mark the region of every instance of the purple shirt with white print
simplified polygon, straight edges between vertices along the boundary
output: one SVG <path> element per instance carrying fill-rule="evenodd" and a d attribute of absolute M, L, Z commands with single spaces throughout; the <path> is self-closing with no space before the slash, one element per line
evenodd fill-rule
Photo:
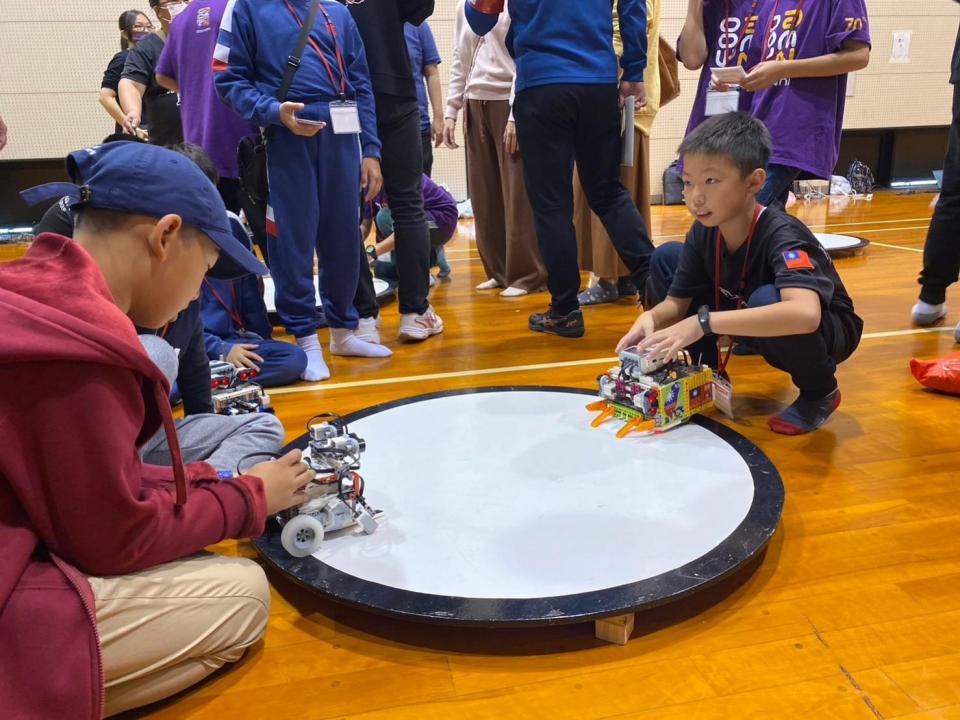
<path fill-rule="evenodd" d="M 700 74 L 697 91 L 689 119 L 686 134 L 690 133 L 705 120 L 706 100 L 711 80 L 711 68 L 744 65 L 748 68 L 756 61 L 757 53 L 750 54 L 756 29 L 756 16 L 752 9 L 760 4 L 751 0 L 704 0 L 703 19 L 708 55 Z M 751 93 L 740 92 L 739 110 L 749 111 Z M 678 57 L 683 58 L 682 36 L 677 43 Z"/>
<path fill-rule="evenodd" d="M 752 94 L 751 113 L 764 122 L 772 136 L 774 148 L 770 162 L 797 168 L 820 178 L 828 178 L 833 174 L 838 157 L 845 103 L 847 79 L 845 75 L 784 79 L 772 87 Z M 755 64 L 758 48 L 763 60 L 793 60 L 811 58 L 836 52 L 848 41 L 871 44 L 865 0 L 763 0 L 759 9 L 758 32 L 767 34 L 766 43 L 755 45 L 747 70 Z"/>

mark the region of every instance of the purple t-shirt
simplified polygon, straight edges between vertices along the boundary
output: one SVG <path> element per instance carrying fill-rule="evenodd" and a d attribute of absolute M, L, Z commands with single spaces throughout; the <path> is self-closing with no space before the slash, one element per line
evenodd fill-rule
<path fill-rule="evenodd" d="M 708 54 L 700 74 L 697 91 L 686 130 L 687 135 L 705 120 L 706 98 L 711 79 L 711 67 L 734 67 L 740 65 L 748 67 L 755 63 L 756 51 L 751 55 L 757 19 L 751 11 L 753 0 L 704 0 L 703 18 Z M 748 111 L 752 94 L 740 92 L 740 110 Z M 682 37 L 677 40 L 677 52 L 681 59 L 683 54 Z"/>
<path fill-rule="evenodd" d="M 770 162 L 798 168 L 820 178 L 830 178 L 837 162 L 842 129 L 847 75 L 826 77 L 787 79 L 770 88 L 753 94 L 751 113 L 765 123 L 773 138 L 774 150 Z M 771 28 L 765 44 L 756 43 L 763 60 L 790 60 L 816 57 L 838 51 L 846 40 L 871 44 L 866 4 L 864 0 L 770 0 L 762 0 L 757 32 L 764 33 Z"/>
<path fill-rule="evenodd" d="M 238 145 L 242 137 L 255 134 L 258 129 L 243 120 L 219 99 L 215 87 L 211 64 L 220 25 L 228 0 L 195 0 L 172 24 L 156 69 L 160 73 L 178 82 L 184 140 L 204 148 L 211 158 L 222 178 L 237 178 L 239 174 L 236 157 Z"/>
<path fill-rule="evenodd" d="M 417 95 L 420 112 L 422 134 L 428 132 L 431 127 L 431 119 L 428 106 L 428 97 L 425 78 L 425 70 L 428 65 L 439 65 L 441 60 L 433 34 L 427 22 L 425 20 L 420 26 L 414 26 L 407 22 L 404 26 L 404 33 L 412 70 L 417 90 Z"/>
<path fill-rule="evenodd" d="M 459 216 L 456 200 L 452 195 L 426 175 L 422 175 L 422 189 L 424 204 L 424 209 L 429 219 L 433 221 L 445 236 L 452 237 L 457 227 Z M 379 194 L 371 203 L 364 204 L 363 217 L 368 218 L 375 217 L 380 207 L 390 202 L 384 191 Z"/>

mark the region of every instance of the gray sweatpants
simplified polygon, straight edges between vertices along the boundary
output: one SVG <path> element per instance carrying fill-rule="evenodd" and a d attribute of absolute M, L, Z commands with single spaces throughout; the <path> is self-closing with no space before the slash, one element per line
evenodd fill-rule
<path fill-rule="evenodd" d="M 183 462 L 188 462 L 206 461 L 218 470 L 236 472 L 242 458 L 255 453 L 277 453 L 284 444 L 284 429 L 279 419 L 269 413 L 257 413 L 248 415 L 228 416 L 213 414 L 197 414 L 175 421 Z M 176 353 L 166 341 L 154 335 L 141 335 L 140 338 L 149 356 L 171 381 L 176 377 L 178 366 Z M 140 451 L 142 462 L 159 465 L 171 465 L 169 446 L 161 429 L 144 444 Z M 269 454 L 262 457 L 250 457 L 242 463 L 242 470 L 269 459 Z"/>

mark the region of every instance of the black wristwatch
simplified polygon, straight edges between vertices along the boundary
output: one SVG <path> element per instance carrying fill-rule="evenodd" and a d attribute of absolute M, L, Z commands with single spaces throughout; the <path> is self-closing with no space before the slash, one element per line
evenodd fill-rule
<path fill-rule="evenodd" d="M 698 310 L 697 317 L 704 336 L 712 336 L 714 333 L 710 325 L 710 307 L 707 305 L 701 305 Z"/>

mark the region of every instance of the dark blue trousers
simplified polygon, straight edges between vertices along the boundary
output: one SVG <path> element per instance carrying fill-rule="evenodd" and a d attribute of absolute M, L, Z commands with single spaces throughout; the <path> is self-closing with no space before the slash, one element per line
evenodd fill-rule
<path fill-rule="evenodd" d="M 296 136 L 283 127 L 271 127 L 267 134 L 267 158 L 270 195 L 267 224 L 271 274 L 275 282 L 277 311 L 288 333 L 298 338 L 312 335 L 320 325 L 312 277 L 315 254 L 319 263 L 319 283 L 323 310 L 330 327 L 354 329 L 359 318 L 353 304 L 362 252 L 359 236 L 359 202 L 361 153 L 359 136 L 351 134 L 336 135 L 329 126 L 311 138 Z"/>

